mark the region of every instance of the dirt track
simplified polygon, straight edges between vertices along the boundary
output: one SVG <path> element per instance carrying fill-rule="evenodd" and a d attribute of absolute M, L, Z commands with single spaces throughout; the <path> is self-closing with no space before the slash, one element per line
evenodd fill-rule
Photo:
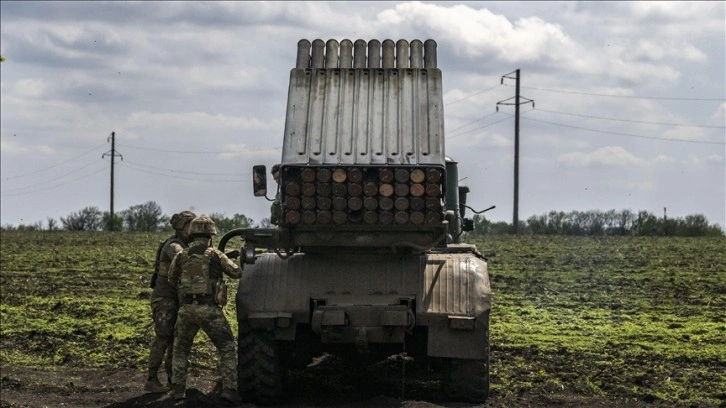
<path fill-rule="evenodd" d="M 292 396 L 278 408 L 307 407 L 374 408 L 491 407 L 621 407 L 632 408 L 669 406 L 664 404 L 619 400 L 602 400 L 581 397 L 563 390 L 545 395 L 539 394 L 508 396 L 492 395 L 487 403 L 478 405 L 438 401 L 436 378 L 411 366 L 411 378 L 407 379 L 403 399 L 400 394 L 400 378 L 380 377 L 391 374 L 388 367 L 375 367 L 364 377 L 350 370 L 345 378 L 332 378 L 327 371 L 332 369 L 333 362 L 292 376 L 291 382 Z M 186 400 L 178 402 L 173 400 L 171 394 L 151 394 L 143 392 L 144 373 L 127 369 L 79 369 L 51 371 L 17 367 L 3 367 L 1 371 L 2 385 L 0 408 L 75 407 L 79 408 L 96 407 L 116 408 L 127 407 L 207 407 L 228 406 L 218 399 L 214 389 L 213 373 L 192 370 L 190 374 Z M 256 405 L 245 403 L 238 406 L 250 408 Z"/>

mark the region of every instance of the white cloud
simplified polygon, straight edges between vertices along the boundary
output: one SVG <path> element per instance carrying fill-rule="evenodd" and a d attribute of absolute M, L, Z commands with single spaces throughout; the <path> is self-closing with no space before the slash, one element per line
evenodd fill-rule
<path fill-rule="evenodd" d="M 592 167 L 596 166 L 615 167 L 642 167 L 647 163 L 643 160 L 635 156 L 620 146 L 609 146 L 597 149 L 591 152 L 572 152 L 559 155 L 557 159 L 558 164 L 573 167 Z"/>
<path fill-rule="evenodd" d="M 665 155 L 659 155 L 652 160 L 653 165 L 669 166 L 677 163 L 677 160 Z"/>
<path fill-rule="evenodd" d="M 23 156 L 29 153 L 35 154 L 39 153 L 45 156 L 55 155 L 56 151 L 53 147 L 46 145 L 31 145 L 18 141 L 0 140 L 0 150 L 4 156 Z"/>
<path fill-rule="evenodd" d="M 686 61 L 699 62 L 706 62 L 707 58 L 706 54 L 691 44 L 681 41 L 665 40 L 667 41 L 658 41 L 654 39 L 638 39 L 632 44 L 628 44 L 623 51 L 623 56 L 629 60 L 636 60 L 641 59 L 655 62 L 670 58 L 678 58 Z"/>
<path fill-rule="evenodd" d="M 609 179 L 604 181 L 604 185 L 612 188 L 624 190 L 631 190 L 647 192 L 652 192 L 656 190 L 656 183 L 650 180 L 641 180 L 625 179 L 622 178 L 618 179 Z"/>
<path fill-rule="evenodd" d="M 519 18 L 514 25 L 504 15 L 497 15 L 485 8 L 475 9 L 465 5 L 446 6 L 417 2 L 408 2 L 396 5 L 394 9 L 386 10 L 378 14 L 378 23 L 385 26 L 416 26 L 430 29 L 432 37 L 437 38 L 440 43 L 444 42 L 458 54 L 473 57 L 495 56 L 504 62 L 533 61 L 545 57 L 557 59 L 551 56 L 574 46 L 573 41 L 563 33 L 559 26 L 546 22 L 538 17 Z"/>
<path fill-rule="evenodd" d="M 722 125 L 726 125 L 726 103 L 721 103 L 718 107 L 716 111 L 711 117 L 714 119 L 720 120 Z"/>
<path fill-rule="evenodd" d="M 455 134 L 451 136 L 446 135 L 447 149 L 451 150 L 463 148 L 467 149 L 472 148 L 495 147 L 508 147 L 513 145 L 513 139 L 511 136 L 507 136 L 497 133 L 482 131 L 481 130 L 469 132 L 464 128 L 461 133 Z"/>
<path fill-rule="evenodd" d="M 250 130 L 255 130 L 268 129 L 270 124 L 255 118 L 241 117 L 231 116 L 201 112 L 157 113 L 144 111 L 142 112 L 135 112 L 128 117 L 127 125 L 137 128 L 143 128 L 174 129 L 175 132 L 181 129 L 184 133 L 197 134 L 206 138 L 212 136 L 215 132 L 222 131 L 235 131 L 246 132 Z"/>
<path fill-rule="evenodd" d="M 658 137 L 669 139 L 685 140 L 696 141 L 702 141 L 707 140 L 707 132 L 703 128 L 687 127 L 674 127 L 667 130 L 658 135 Z"/>
<path fill-rule="evenodd" d="M 32 98 L 34 99 L 43 96 L 47 88 L 47 84 L 45 80 L 41 79 L 33 79 L 29 78 L 27 79 L 21 79 L 8 87 L 7 92 L 14 93 L 17 97 L 28 98 Z"/>
<path fill-rule="evenodd" d="M 590 147 L 590 143 L 582 140 L 575 140 L 567 139 L 550 134 L 543 134 L 531 137 L 533 142 L 541 144 L 558 148 L 568 148 L 585 149 Z"/>

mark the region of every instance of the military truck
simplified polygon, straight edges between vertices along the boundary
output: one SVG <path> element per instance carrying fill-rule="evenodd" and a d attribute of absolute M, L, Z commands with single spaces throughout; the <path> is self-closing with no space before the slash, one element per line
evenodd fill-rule
<path fill-rule="evenodd" d="M 458 184 L 458 163 L 445 155 L 442 73 L 437 67 L 436 41 L 320 40 L 299 40 L 295 68 L 291 69 L 277 198 L 280 214 L 279 225 L 273 228 L 236 229 L 224 235 L 218 245 L 223 251 L 231 238 L 238 236 L 245 242 L 240 252 L 246 265 L 237 293 L 239 389 L 243 399 L 260 404 L 274 404 L 283 397 L 285 370 L 305 367 L 325 352 L 344 356 L 405 354 L 444 363 L 443 390 L 450 400 L 484 401 L 489 393 L 489 318 L 492 295 L 486 261 L 473 245 L 461 243 L 461 232 L 472 229 L 472 221 L 464 217 L 468 187 Z M 267 195 L 266 166 L 253 166 L 255 196 Z"/>

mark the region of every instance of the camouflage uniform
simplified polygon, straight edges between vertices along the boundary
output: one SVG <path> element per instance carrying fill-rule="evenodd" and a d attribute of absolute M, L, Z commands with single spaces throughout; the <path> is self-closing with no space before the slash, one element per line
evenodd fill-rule
<path fill-rule="evenodd" d="M 153 280 L 153 291 L 151 297 L 151 307 L 155 336 L 150 347 L 150 352 L 148 362 L 148 379 L 145 389 L 152 392 L 163 392 L 168 391 L 170 387 L 163 387 L 158 381 L 158 371 L 163 360 L 168 382 L 171 384 L 174 329 L 177 318 L 178 302 L 178 293 L 168 282 L 168 272 L 172 259 L 187 246 L 188 239 L 183 230 L 196 215 L 188 210 L 172 216 L 171 224 L 177 230 L 174 236 L 169 237 L 163 244 L 158 255 L 158 277 Z"/>
<path fill-rule="evenodd" d="M 228 322 L 222 310 L 224 300 L 217 299 L 217 292 L 213 290 L 207 294 L 191 295 L 186 283 L 193 279 L 193 262 L 208 264 L 208 275 L 201 284 L 199 279 L 195 280 L 197 285 L 213 288 L 216 282 L 223 281 L 223 273 L 235 279 L 240 278 L 242 268 L 229 259 L 223 252 L 209 246 L 211 233 L 208 237 L 195 232 L 195 222 L 201 218 L 205 218 L 211 222 L 207 217 L 199 217 L 192 222 L 191 233 L 193 240 L 188 247 L 175 257 L 170 266 L 168 280 L 171 286 L 178 288 L 180 303 L 177 322 L 177 331 L 174 344 L 172 383 L 175 389 L 175 398 L 179 399 L 184 398 L 188 361 L 194 338 L 200 328 L 206 333 L 220 354 L 219 373 L 222 379 L 223 389 L 222 397 L 226 398 L 231 394 L 237 395 L 237 362 L 235 340 Z"/>

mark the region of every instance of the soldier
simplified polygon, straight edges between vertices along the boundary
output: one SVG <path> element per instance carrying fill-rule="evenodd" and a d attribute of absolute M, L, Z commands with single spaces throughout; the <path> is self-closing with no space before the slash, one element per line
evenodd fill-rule
<path fill-rule="evenodd" d="M 171 236 L 160 245 L 156 255 L 155 264 L 155 271 L 151 284 L 153 291 L 151 297 L 152 318 L 154 323 L 155 336 L 150 348 L 148 363 L 148 378 L 144 388 L 147 392 L 158 393 L 168 392 L 171 388 L 174 328 L 177 317 L 178 303 L 178 295 L 175 289 L 169 285 L 167 280 L 169 266 L 175 255 L 187 247 L 189 236 L 189 224 L 197 215 L 190 211 L 183 211 L 172 216 L 170 222 L 175 231 L 175 235 Z M 162 385 L 158 378 L 158 372 L 163 359 L 167 378 L 167 385 Z"/>
<path fill-rule="evenodd" d="M 180 302 L 173 358 L 173 376 L 174 398 L 178 400 L 185 398 L 185 393 L 188 358 L 195 336 L 200 328 L 205 332 L 217 349 L 220 355 L 219 371 L 222 378 L 222 388 L 221 398 L 234 403 L 239 402 L 237 387 L 236 353 L 234 339 L 230 326 L 222 310 L 227 301 L 223 273 L 237 280 L 241 276 L 242 268 L 229 259 L 227 255 L 210 246 L 212 236 L 217 233 L 215 224 L 208 216 L 198 216 L 191 223 L 190 230 L 191 244 L 175 257 L 170 266 L 168 279 L 171 286 L 178 289 Z"/>
<path fill-rule="evenodd" d="M 275 198 L 271 207 L 271 216 L 270 220 L 271 224 L 276 225 L 280 223 L 282 214 L 281 204 L 279 195 L 280 171 L 280 164 L 276 164 L 272 166 L 271 171 L 273 178 L 277 184 L 276 189 L 276 194 Z"/>

